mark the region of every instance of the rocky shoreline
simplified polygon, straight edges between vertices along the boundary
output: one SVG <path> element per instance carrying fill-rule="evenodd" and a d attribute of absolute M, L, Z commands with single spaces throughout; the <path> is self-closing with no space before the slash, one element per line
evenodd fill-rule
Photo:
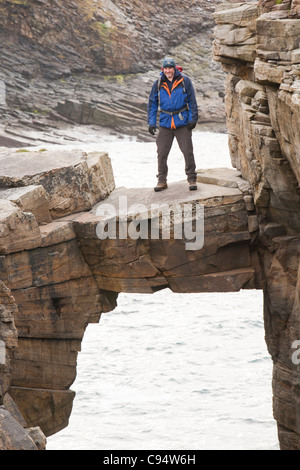
<path fill-rule="evenodd" d="M 157 77 L 159 72 L 159 67 L 156 71 L 121 77 L 104 77 L 96 74 L 82 75 L 78 77 L 70 76 L 62 81 L 48 81 L 40 78 L 38 89 L 35 83 L 26 83 L 20 88 L 7 86 L 7 80 L 1 82 L 6 84 L 5 102 L 9 104 L 0 105 L 1 120 L 0 125 L 0 146 L 15 147 L 38 145 L 38 141 L 56 143 L 55 132 L 62 133 L 68 138 L 66 128 L 75 124 L 96 126 L 101 131 L 134 136 L 143 141 L 149 141 L 153 140 L 148 132 L 147 119 L 147 106 L 149 93 L 153 82 Z M 219 132 L 226 132 L 224 104 L 224 92 L 209 90 L 209 86 L 197 85 L 197 96 L 200 116 L 197 129 L 206 131 Z M 30 138 L 32 131 L 39 135 L 38 139 Z"/>
<path fill-rule="evenodd" d="M 199 104 L 199 129 L 226 132 L 224 104 L 224 73 L 218 64 L 212 60 L 213 20 L 214 7 L 221 1 L 195 0 L 187 6 L 185 1 L 175 5 L 172 1 L 149 4 L 139 0 L 133 3 L 123 0 L 112 2 L 93 2 L 89 0 L 84 4 L 71 0 L 62 3 L 53 0 L 50 5 L 43 1 L 16 2 L 12 0 L 5 0 L 0 3 L 0 53 L 1 57 L 0 86 L 0 146 L 17 147 L 36 143 L 28 138 L 32 130 L 40 134 L 40 139 L 55 141 L 55 132 L 64 131 L 66 123 L 73 124 L 95 125 L 113 132 L 135 136 L 142 140 L 149 140 L 146 115 L 147 103 L 152 84 L 159 74 L 162 58 L 167 54 L 173 54 L 184 70 L 193 80 Z"/>

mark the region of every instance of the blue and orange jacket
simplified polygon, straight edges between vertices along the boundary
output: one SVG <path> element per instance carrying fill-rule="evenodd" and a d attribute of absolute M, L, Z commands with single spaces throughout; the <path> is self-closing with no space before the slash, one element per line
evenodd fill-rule
<path fill-rule="evenodd" d="M 194 90 L 191 80 L 186 76 L 182 74 L 179 70 L 175 69 L 175 73 L 171 89 L 169 88 L 167 79 L 163 72 L 161 72 L 160 85 L 160 90 L 158 90 L 158 86 L 159 80 L 156 80 L 153 85 L 150 93 L 147 112 L 148 116 L 148 125 L 151 126 L 157 127 L 157 114 L 159 110 L 159 104 L 160 104 L 160 111 L 159 126 L 173 129 L 185 126 L 189 123 L 197 123 L 198 117 L 198 108 Z M 160 93 L 160 103 L 158 97 L 158 93 Z M 177 112 L 183 109 L 186 109 L 180 113 Z"/>

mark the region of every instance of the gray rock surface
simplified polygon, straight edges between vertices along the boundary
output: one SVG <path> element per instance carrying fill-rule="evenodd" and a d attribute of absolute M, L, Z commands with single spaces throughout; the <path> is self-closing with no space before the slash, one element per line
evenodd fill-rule
<path fill-rule="evenodd" d="M 186 73 L 193 79 L 199 103 L 200 118 L 198 125 L 205 129 L 225 130 L 224 95 L 223 87 L 224 75 L 219 65 L 212 61 L 212 37 L 214 8 L 222 0 L 198 0 L 179 2 L 168 1 L 156 2 L 117 0 L 113 2 L 105 0 L 81 2 L 74 0 L 44 2 L 31 0 L 25 2 L 1 1 L 0 44 L 1 63 L 0 80 L 6 84 L 6 103 L 0 99 L 0 110 L 2 117 L 0 127 L 0 146 L 21 146 L 35 142 L 30 133 L 33 129 L 40 132 L 40 139 L 55 141 L 55 131 L 62 129 L 64 122 L 90 124 L 146 139 L 148 135 L 146 115 L 148 96 L 153 82 L 159 74 L 163 57 L 167 54 L 173 54 Z"/>

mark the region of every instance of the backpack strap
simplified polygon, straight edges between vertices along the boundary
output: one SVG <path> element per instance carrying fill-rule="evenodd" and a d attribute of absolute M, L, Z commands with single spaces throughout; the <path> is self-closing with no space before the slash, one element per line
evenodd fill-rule
<path fill-rule="evenodd" d="M 159 76 L 158 81 L 157 88 L 158 86 L 158 108 L 160 111 L 160 101 L 161 103 L 160 96 L 160 91 L 161 83 L 162 79 L 161 81 L 161 76 Z M 184 78 L 183 76 L 182 85 L 184 93 L 186 93 L 186 90 Z M 189 107 L 188 102 L 186 105 L 188 110 L 189 110 Z"/>

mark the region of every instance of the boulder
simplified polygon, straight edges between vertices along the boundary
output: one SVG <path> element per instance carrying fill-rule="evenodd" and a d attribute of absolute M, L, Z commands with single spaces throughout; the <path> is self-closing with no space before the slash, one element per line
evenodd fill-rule
<path fill-rule="evenodd" d="M 1 174 L 0 183 L 0 188 L 11 188 L 35 185 L 42 186 L 47 194 L 49 205 L 49 210 L 51 217 L 56 218 L 89 209 L 98 201 L 105 198 L 114 188 L 114 178 L 110 159 L 105 152 L 95 152 L 88 154 L 81 151 L 54 151 L 47 150 L 36 152 L 25 151 L 21 152 L 17 151 L 7 155 L 0 155 Z M 11 198 L 10 193 L 5 193 L 3 197 Z"/>

